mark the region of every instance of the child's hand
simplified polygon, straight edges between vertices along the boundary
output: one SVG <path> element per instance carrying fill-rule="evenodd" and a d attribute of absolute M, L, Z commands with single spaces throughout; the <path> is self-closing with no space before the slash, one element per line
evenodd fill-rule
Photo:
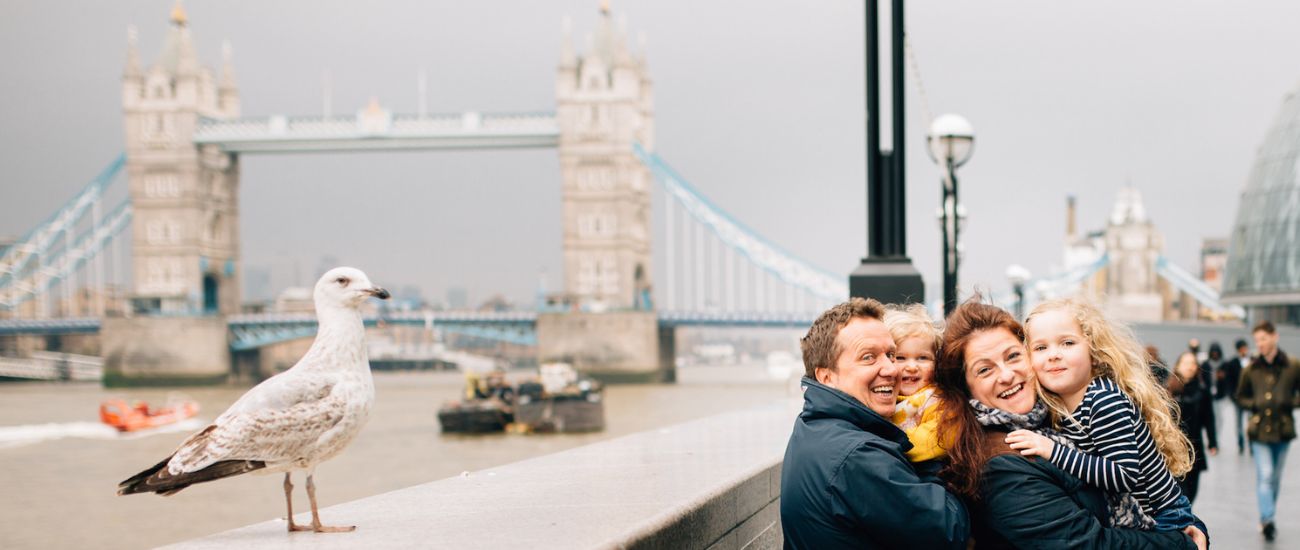
<path fill-rule="evenodd" d="M 1190 537 L 1199 550 L 1205 550 L 1209 544 L 1205 533 L 1194 526 L 1189 526 L 1183 529 L 1183 532 Z"/>
<path fill-rule="evenodd" d="M 1050 458 L 1055 443 L 1046 437 L 1034 432 L 1022 429 L 1011 432 L 1006 436 L 1005 441 L 1012 449 L 1019 450 L 1023 456 L 1039 456 L 1046 459 Z"/>

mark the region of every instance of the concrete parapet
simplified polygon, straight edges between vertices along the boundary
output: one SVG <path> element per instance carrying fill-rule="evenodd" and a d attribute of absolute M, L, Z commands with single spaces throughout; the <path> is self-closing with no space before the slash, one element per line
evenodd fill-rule
<path fill-rule="evenodd" d="M 195 385 L 223 383 L 227 379 L 231 366 L 226 319 L 219 316 L 198 317 L 156 317 L 104 318 L 100 331 L 104 361 L 104 385 L 109 386 L 156 385 Z"/>
<path fill-rule="evenodd" d="M 314 548 L 565 548 L 769 549 L 782 547 L 779 510 L 781 460 L 800 402 L 791 399 L 760 408 L 733 412 L 660 429 L 639 433 L 529 460 L 420 485 L 323 509 L 322 520 L 331 525 L 358 525 L 356 532 L 341 534 L 286 533 L 284 520 L 274 520 L 171 546 L 184 549 L 289 548 L 308 544 Z M 295 517 L 302 525 L 310 521 L 309 513 Z"/>
<path fill-rule="evenodd" d="M 541 362 L 561 361 L 571 364 L 580 372 L 606 382 L 671 382 L 675 380 L 675 368 L 671 351 L 664 353 L 661 343 L 665 338 L 671 341 L 671 330 L 661 332 L 656 313 L 643 311 L 546 313 L 539 314 L 537 320 L 538 356 Z"/>

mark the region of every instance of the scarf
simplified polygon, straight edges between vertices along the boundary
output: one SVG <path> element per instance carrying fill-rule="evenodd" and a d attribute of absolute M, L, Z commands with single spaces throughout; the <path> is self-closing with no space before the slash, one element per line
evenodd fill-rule
<path fill-rule="evenodd" d="M 896 425 L 905 432 L 909 432 L 920 424 L 923 413 L 936 399 L 934 395 L 936 389 L 932 386 L 928 386 L 910 396 L 899 396 L 897 402 L 893 419 Z"/>
<path fill-rule="evenodd" d="M 972 398 L 969 403 L 975 413 L 977 421 L 983 426 L 994 427 L 1008 431 L 1024 429 L 1036 432 L 1047 437 L 1056 443 L 1077 450 L 1075 443 L 1051 427 L 1048 408 L 1043 402 L 1037 401 L 1032 409 L 1023 415 L 989 407 Z M 1108 506 L 1110 526 L 1147 530 L 1154 529 L 1154 520 L 1144 512 L 1136 497 L 1131 493 L 1114 494 L 1106 491 Z"/>

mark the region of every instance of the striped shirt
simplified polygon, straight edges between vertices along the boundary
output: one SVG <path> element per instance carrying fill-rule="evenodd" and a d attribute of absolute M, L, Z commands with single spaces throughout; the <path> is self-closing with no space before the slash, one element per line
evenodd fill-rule
<path fill-rule="evenodd" d="M 1055 445 L 1049 461 L 1087 483 L 1113 493 L 1132 493 L 1148 516 L 1153 516 L 1174 504 L 1182 494 L 1155 444 L 1146 422 L 1133 403 L 1112 380 L 1097 377 L 1087 386 L 1082 402 L 1072 414 L 1074 421 L 1063 419 L 1061 433 L 1075 443 L 1079 449 L 1072 449 L 1065 445 Z"/>

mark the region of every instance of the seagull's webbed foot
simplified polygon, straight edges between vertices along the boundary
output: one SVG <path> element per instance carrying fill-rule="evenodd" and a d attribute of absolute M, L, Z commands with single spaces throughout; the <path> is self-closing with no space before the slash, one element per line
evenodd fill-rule
<path fill-rule="evenodd" d="M 311 505 L 312 519 L 312 530 L 317 533 L 332 533 L 351 532 L 355 530 L 357 526 L 326 526 L 321 524 L 316 501 L 314 479 L 314 474 L 309 473 L 307 477 L 307 489 Z"/>
<path fill-rule="evenodd" d="M 318 533 L 332 533 L 351 532 L 355 530 L 357 526 L 326 526 L 314 523 L 310 529 Z M 305 526 L 303 529 L 306 530 Z"/>

